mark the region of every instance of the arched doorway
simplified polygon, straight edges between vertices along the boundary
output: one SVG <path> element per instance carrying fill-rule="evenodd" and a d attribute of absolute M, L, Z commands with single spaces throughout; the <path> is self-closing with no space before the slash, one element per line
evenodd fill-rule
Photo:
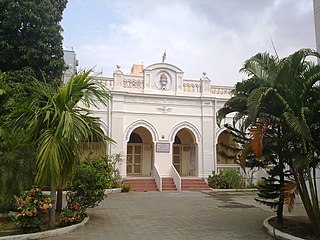
<path fill-rule="evenodd" d="M 229 167 L 239 167 L 239 166 L 236 161 L 237 159 L 237 154 L 240 152 L 236 149 L 238 144 L 234 141 L 234 137 L 231 133 L 226 130 L 219 134 L 217 143 L 216 147 L 217 157 L 217 161 L 218 171 Z"/>
<path fill-rule="evenodd" d="M 197 174 L 197 168 L 198 164 L 197 157 L 197 146 L 195 143 L 194 136 L 189 130 L 184 128 L 184 129 L 179 130 L 176 135 L 175 138 L 173 145 L 173 151 L 172 161 L 173 165 L 181 177 L 182 176 L 196 176 Z"/>
<path fill-rule="evenodd" d="M 85 141 L 82 145 L 80 157 L 80 160 L 91 159 L 98 158 L 96 157 L 106 156 L 107 152 L 107 144 L 104 142 L 98 142 L 97 138 L 93 137 L 90 141 L 86 142 Z M 95 128 L 98 132 L 103 133 L 103 130 L 99 127 L 95 127 Z"/>
<path fill-rule="evenodd" d="M 151 176 L 153 165 L 153 156 L 152 152 L 153 144 L 152 137 L 150 133 L 146 128 L 142 127 L 137 127 L 130 135 L 129 140 L 127 144 L 127 153 L 126 170 L 128 176 Z"/>

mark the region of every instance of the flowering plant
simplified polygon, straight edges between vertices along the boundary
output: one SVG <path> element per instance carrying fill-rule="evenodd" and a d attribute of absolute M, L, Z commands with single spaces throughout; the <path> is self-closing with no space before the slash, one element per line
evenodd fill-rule
<path fill-rule="evenodd" d="M 82 221 L 87 215 L 85 211 L 85 208 L 78 203 L 77 202 L 73 202 L 69 204 L 63 210 L 62 212 L 61 223 L 62 226 L 66 226 L 76 224 L 82 222 Z"/>
<path fill-rule="evenodd" d="M 44 220 L 47 213 L 50 208 L 52 208 L 51 200 L 49 196 L 43 195 L 42 191 L 38 187 L 34 187 L 29 191 L 24 193 L 19 197 L 15 197 L 16 202 L 19 212 L 15 217 L 15 220 L 18 226 L 21 228 L 22 232 L 27 233 L 36 232 L 41 230 L 41 226 L 44 224 Z"/>

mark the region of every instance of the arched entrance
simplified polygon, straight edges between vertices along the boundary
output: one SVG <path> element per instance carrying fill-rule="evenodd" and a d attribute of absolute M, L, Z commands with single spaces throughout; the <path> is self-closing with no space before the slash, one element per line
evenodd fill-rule
<path fill-rule="evenodd" d="M 173 165 L 181 177 L 182 176 L 196 176 L 197 174 L 197 168 L 198 164 L 197 157 L 197 146 L 195 143 L 194 136 L 188 129 L 184 128 L 177 132 L 173 145 L 173 151 L 172 161 Z"/>
<path fill-rule="evenodd" d="M 217 161 L 218 171 L 225 168 L 230 167 L 239 167 L 239 166 L 236 161 L 239 151 L 236 149 L 238 144 L 233 140 L 234 136 L 229 132 L 226 130 L 219 134 L 217 143 L 216 147 L 217 157 Z"/>
<path fill-rule="evenodd" d="M 129 140 L 127 144 L 127 153 L 126 170 L 128 176 L 151 176 L 153 163 L 153 156 L 152 152 L 153 144 L 152 137 L 150 133 L 146 128 L 142 127 L 137 127 L 139 128 L 134 129 L 130 136 Z"/>
<path fill-rule="evenodd" d="M 104 142 L 98 142 L 97 138 L 93 137 L 94 138 L 87 142 L 84 142 L 82 145 L 80 157 L 81 160 L 84 160 L 88 158 L 91 159 L 93 159 L 97 157 L 106 156 L 107 152 L 107 144 Z M 95 127 L 95 128 L 98 132 L 103 133 L 103 130 L 99 127 Z"/>

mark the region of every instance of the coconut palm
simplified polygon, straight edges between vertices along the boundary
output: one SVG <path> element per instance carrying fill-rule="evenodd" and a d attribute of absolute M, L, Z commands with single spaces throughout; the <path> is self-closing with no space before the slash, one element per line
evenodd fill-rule
<path fill-rule="evenodd" d="M 35 182 L 41 186 L 50 184 L 51 190 L 51 195 L 54 207 L 50 210 L 50 219 L 49 228 L 53 228 L 55 223 L 55 201 L 56 187 L 60 187 L 72 178 L 79 162 L 80 148 L 83 142 L 93 140 L 103 142 L 112 140 L 96 129 L 100 122 L 99 118 L 92 116 L 88 109 L 91 105 L 97 108 L 102 105 L 106 105 L 110 99 L 110 95 L 105 86 L 94 80 L 89 71 L 82 71 L 78 74 L 73 76 L 67 84 L 58 89 L 52 88 L 49 84 L 42 82 L 36 82 L 32 84 L 33 94 L 17 106 L 10 119 L 10 123 L 15 131 L 25 130 L 27 141 L 33 143 L 37 149 L 36 160 L 37 172 Z"/>

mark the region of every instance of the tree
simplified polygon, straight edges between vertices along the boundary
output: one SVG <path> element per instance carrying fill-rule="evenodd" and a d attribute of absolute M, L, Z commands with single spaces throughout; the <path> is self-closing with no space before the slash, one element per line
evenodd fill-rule
<path fill-rule="evenodd" d="M 316 169 L 319 163 L 319 120 L 318 122 L 320 101 L 319 102 L 320 91 L 318 83 L 320 76 L 320 67 L 305 60 L 309 56 L 313 56 L 320 57 L 319 53 L 309 49 L 302 49 L 285 58 L 278 60 L 276 56 L 270 58 L 268 54 L 258 54 L 246 61 L 245 66 L 242 70 L 246 72 L 250 78 L 259 80 L 262 84 L 251 91 L 246 100 L 246 107 L 244 116 L 246 124 L 245 126 L 250 126 L 252 142 L 251 147 L 258 159 L 265 159 L 268 146 L 272 146 L 270 142 L 266 141 L 266 132 L 260 126 L 269 121 L 269 128 L 275 130 L 274 136 L 270 139 L 277 143 L 275 150 L 279 161 L 275 163 L 278 166 L 287 166 L 293 179 L 285 178 L 283 173 L 280 180 L 283 184 L 279 198 L 291 208 L 293 205 L 293 193 L 296 188 L 299 193 L 316 235 L 320 237 L 320 213 L 319 209 L 316 179 Z"/>
<path fill-rule="evenodd" d="M 15 111 L 11 115 L 9 125 L 11 124 L 15 131 L 25 130 L 28 142 L 33 144 L 37 149 L 36 164 L 38 169 L 35 181 L 41 186 L 50 184 L 51 188 L 51 194 L 54 202 L 56 191 L 56 187 L 60 187 L 69 182 L 73 177 L 80 158 L 80 148 L 83 143 L 93 139 L 103 142 L 107 141 L 112 142 L 112 140 L 96 129 L 100 123 L 100 119 L 92 116 L 89 109 L 90 105 L 97 108 L 102 105 L 106 105 L 110 99 L 110 95 L 105 86 L 96 81 L 89 75 L 91 71 L 81 71 L 78 75 L 74 75 L 67 84 L 57 89 L 44 82 L 36 82 L 30 87 L 34 89 L 33 94 L 17 106 Z M 50 228 L 54 227 L 55 206 L 50 212 Z"/>
<path fill-rule="evenodd" d="M 34 181 L 34 172 L 35 168 L 34 163 L 35 156 L 34 155 L 34 149 L 29 145 L 23 142 L 24 136 L 23 132 L 12 133 L 12 130 L 3 125 L 14 106 L 17 95 L 18 89 L 13 90 L 12 86 L 7 81 L 7 74 L 0 74 L 0 190 L 0 212 L 7 212 L 14 207 L 14 195 L 20 195 L 21 192 L 31 187 Z"/>
<path fill-rule="evenodd" d="M 40 80 L 45 80 L 56 84 L 60 83 L 64 66 L 61 29 L 60 22 L 62 18 L 62 14 L 67 4 L 67 0 L 29 0 L 23 1 L 1 0 L 0 5 L 0 71 L 8 73 L 11 81 L 18 82 L 22 82 L 26 81 L 26 72 L 32 76 Z"/>
<path fill-rule="evenodd" d="M 319 116 L 320 92 L 319 86 L 316 84 L 320 78 L 320 67 L 311 62 L 306 61 L 306 57 L 311 56 L 320 57 L 320 54 L 315 51 L 308 49 L 302 49 L 279 61 L 279 70 L 274 77 L 274 84 L 268 87 L 255 89 L 252 93 L 248 100 L 248 112 L 251 119 L 254 123 L 258 119 L 264 118 L 268 115 L 274 119 L 278 119 L 278 124 L 281 124 L 283 139 L 288 149 L 286 161 L 294 178 L 294 181 L 286 181 L 284 197 L 293 196 L 292 193 L 295 187 L 300 195 L 307 213 L 316 235 L 320 237 L 320 213 L 318 201 L 316 178 L 316 168 L 319 163 L 319 152 L 318 135 L 314 130 L 318 128 L 312 126 L 319 126 L 317 116 Z M 278 104 L 280 111 L 276 114 L 268 109 L 267 103 L 266 99 L 271 99 Z M 289 206 L 293 204 L 292 199 L 288 198 L 284 199 Z"/>

